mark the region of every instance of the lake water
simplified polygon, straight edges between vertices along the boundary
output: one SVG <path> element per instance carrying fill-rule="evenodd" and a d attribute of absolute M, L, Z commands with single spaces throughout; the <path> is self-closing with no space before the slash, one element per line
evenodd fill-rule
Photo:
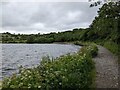
<path fill-rule="evenodd" d="M 19 68 L 22 64 L 23 67 L 31 68 L 34 67 L 40 63 L 41 58 L 45 56 L 49 56 L 55 58 L 68 53 L 72 53 L 71 54 L 78 51 L 80 48 L 80 46 L 65 44 L 2 44 L 2 68 L 1 66 L 0 70 L 2 70 L 2 76 L 1 75 L 0 79 L 3 77 L 12 75 L 12 74 L 16 72 L 16 74 L 19 70 Z"/>

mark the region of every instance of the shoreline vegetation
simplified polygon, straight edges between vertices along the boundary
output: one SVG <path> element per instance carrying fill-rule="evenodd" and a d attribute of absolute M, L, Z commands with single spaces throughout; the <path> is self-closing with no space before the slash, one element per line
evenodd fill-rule
<path fill-rule="evenodd" d="M 95 67 L 94 63 L 92 59 L 92 57 L 94 57 L 97 55 L 98 49 L 96 45 L 94 44 L 91 44 L 84 46 L 76 53 L 72 55 L 68 54 L 54 59 L 50 59 L 49 57 L 43 57 L 42 61 L 40 63 L 37 67 L 29 69 L 23 68 L 20 69 L 20 71 L 19 75 L 15 74 L 12 76 L 3 80 L 2 84 L 2 88 L 33 88 L 50 89 L 59 89 L 70 88 L 74 89 L 85 88 L 92 88 L 94 87 L 95 71 Z"/>

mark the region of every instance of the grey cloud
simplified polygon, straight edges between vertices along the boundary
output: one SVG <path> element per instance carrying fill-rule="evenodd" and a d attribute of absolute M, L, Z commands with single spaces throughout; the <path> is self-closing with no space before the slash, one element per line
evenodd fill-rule
<path fill-rule="evenodd" d="M 44 33 L 53 31 L 56 32 L 75 28 L 76 27 L 80 27 L 78 28 L 84 27 L 88 27 L 89 25 L 92 21 L 97 13 L 96 13 L 99 7 L 89 8 L 89 3 L 85 2 L 55 2 L 51 3 L 45 2 L 38 3 L 34 2 L 18 2 L 20 3 L 14 2 L 10 2 L 12 3 L 2 4 L 2 23 L 5 33 L 5 30 L 11 30 L 15 31 L 19 33 L 20 32 L 27 32 L 28 30 L 28 33 L 33 30 L 34 31 Z"/>

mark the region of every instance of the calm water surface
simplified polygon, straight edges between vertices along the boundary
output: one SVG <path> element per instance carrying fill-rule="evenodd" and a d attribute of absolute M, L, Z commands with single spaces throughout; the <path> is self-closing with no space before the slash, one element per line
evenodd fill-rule
<path fill-rule="evenodd" d="M 1 67 L 0 70 L 2 69 L 2 76 L 1 78 L 3 77 L 13 75 L 11 74 L 19 71 L 19 67 L 22 65 L 24 67 L 31 68 L 39 64 L 42 57 L 45 56 L 49 56 L 55 58 L 68 53 L 72 53 L 71 54 L 78 51 L 80 48 L 80 46 L 73 45 L 59 44 L 2 44 L 2 68 Z"/>

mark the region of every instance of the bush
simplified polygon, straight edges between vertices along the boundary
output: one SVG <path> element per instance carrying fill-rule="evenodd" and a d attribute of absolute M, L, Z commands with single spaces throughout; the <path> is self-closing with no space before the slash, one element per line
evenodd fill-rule
<path fill-rule="evenodd" d="M 90 88 L 93 82 L 93 75 L 92 75 L 94 68 L 94 63 L 92 60 L 91 55 L 94 55 L 94 53 L 97 53 L 97 50 L 92 50 L 97 48 L 94 47 L 96 46 L 91 45 L 93 46 L 87 46 L 82 48 L 81 51 L 72 55 L 68 54 L 55 59 L 51 59 L 48 57 L 44 57 L 40 64 L 40 65 L 35 68 L 29 69 L 22 68 L 19 75 L 15 75 L 15 73 L 12 77 L 4 79 L 3 82 L 3 88 L 33 88 L 50 89 L 59 89 L 70 88 L 75 89 L 86 88 Z M 91 53 L 93 54 L 90 54 Z"/>
<path fill-rule="evenodd" d="M 85 52 L 88 56 L 89 54 L 89 58 L 91 55 L 91 57 L 95 57 L 97 55 L 98 49 L 96 45 L 95 44 L 91 44 L 93 45 L 83 46 L 83 48 L 81 48 L 81 54 L 83 55 Z"/>

